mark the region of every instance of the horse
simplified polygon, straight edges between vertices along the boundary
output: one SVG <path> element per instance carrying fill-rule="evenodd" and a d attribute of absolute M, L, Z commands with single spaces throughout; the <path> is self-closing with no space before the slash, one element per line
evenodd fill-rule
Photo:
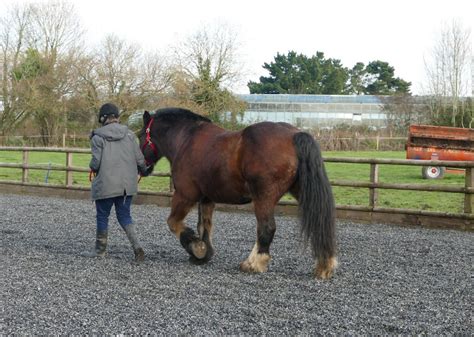
<path fill-rule="evenodd" d="M 240 263 L 241 272 L 257 273 L 266 272 L 271 256 L 269 251 L 276 229 L 274 213 L 275 206 L 284 194 L 289 192 L 299 203 L 300 233 L 306 246 L 310 246 L 315 263 L 313 273 L 316 278 L 327 279 L 331 277 L 337 265 L 335 235 L 335 204 L 331 187 L 325 169 L 319 145 L 312 136 L 287 123 L 262 122 L 251 125 L 239 131 L 230 131 L 222 128 L 203 116 L 181 108 L 163 108 L 151 114 L 146 110 L 143 115 L 143 127 L 138 135 L 141 150 L 148 165 L 153 166 L 164 156 L 171 163 L 171 176 L 175 188 L 171 203 L 171 211 L 167 221 L 170 230 L 176 237 L 195 263 L 207 263 L 215 253 L 212 241 L 212 217 L 216 203 L 229 204 L 246 204 L 252 202 L 257 222 L 256 231 L 256 241 L 247 259 Z M 185 216 L 198 203 L 198 214 L 197 233 L 184 223 Z"/>

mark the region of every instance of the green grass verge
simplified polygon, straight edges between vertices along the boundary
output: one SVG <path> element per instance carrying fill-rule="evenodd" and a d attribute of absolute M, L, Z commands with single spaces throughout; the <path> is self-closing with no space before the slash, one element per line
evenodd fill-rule
<path fill-rule="evenodd" d="M 403 208 L 433 211 L 454 212 L 458 213 L 463 211 L 463 194 L 455 193 L 410 191 L 388 190 L 378 189 L 378 207 Z M 464 186 L 464 174 L 447 173 L 442 180 L 432 180 L 422 179 L 421 172 L 422 166 L 390 165 L 379 165 L 379 182 L 392 183 L 433 185 Z M 370 164 L 332 163 L 325 163 L 330 180 L 348 180 L 369 182 Z M 369 195 L 369 189 L 341 187 L 336 186 L 333 189 L 337 204 L 352 205 L 368 205 Z M 401 151 L 379 152 L 325 152 L 324 157 L 345 157 L 391 159 L 405 159 L 405 152 Z"/>
<path fill-rule="evenodd" d="M 45 183 L 46 181 L 51 184 L 65 184 L 66 175 L 64 171 L 29 170 L 28 177 L 28 181 L 32 183 Z M 29 152 L 29 165 L 38 165 L 65 166 L 66 160 L 66 155 L 62 153 Z M 151 176 L 141 180 L 139 186 L 140 190 L 147 191 L 169 191 L 170 179 L 166 177 L 157 177 Z M 21 152 L 5 151 L 0 151 L 0 162 L 7 163 L 22 163 L 22 156 Z M 21 169 L 5 168 L 0 168 L 0 180 L 21 180 Z M 84 168 L 88 169 L 91 156 L 88 154 L 75 154 L 73 156 L 72 166 Z M 90 186 L 89 174 L 85 172 L 73 172 L 73 185 L 80 186 Z M 166 173 L 170 171 L 169 162 L 165 159 L 159 161 L 153 173 Z"/>
<path fill-rule="evenodd" d="M 456 212 L 463 212 L 463 194 L 456 193 L 379 190 L 378 206 L 384 207 L 418 209 L 433 211 Z M 426 180 L 421 178 L 421 166 L 387 165 L 379 165 L 379 182 L 393 183 L 437 185 L 464 186 L 464 175 L 447 173 L 443 180 Z M 370 164 L 334 163 L 327 162 L 326 167 L 328 175 L 331 180 L 341 180 L 369 182 Z M 346 205 L 368 205 L 369 195 L 368 189 L 362 188 L 351 188 L 334 186 L 333 190 L 337 204 Z M 324 157 L 388 158 L 399 159 L 405 159 L 405 152 L 323 152 Z M 29 152 L 29 163 L 57 166 L 65 166 L 66 156 L 62 153 Z M 65 184 L 65 172 L 55 171 L 33 170 L 29 170 L 29 182 L 43 183 L 47 180 L 50 184 Z M 148 177 L 141 180 L 138 188 L 143 191 L 169 191 L 170 180 L 166 177 Z M 7 163 L 22 163 L 22 152 L 0 151 L 0 162 Z M 0 180 L 21 180 L 21 169 L 0 168 Z M 73 166 L 87 168 L 90 160 L 90 154 L 73 154 Z M 88 174 L 73 172 L 73 184 L 80 186 L 89 186 Z M 156 167 L 155 172 L 169 172 L 169 163 L 163 158 Z"/>

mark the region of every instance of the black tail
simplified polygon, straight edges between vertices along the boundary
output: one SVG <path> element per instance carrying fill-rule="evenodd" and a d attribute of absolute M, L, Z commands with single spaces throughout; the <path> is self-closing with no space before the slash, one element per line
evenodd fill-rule
<path fill-rule="evenodd" d="M 304 240 L 311 245 L 314 258 L 321 258 L 325 260 L 336 255 L 335 231 L 335 204 L 331 186 L 325 170 L 319 145 L 310 134 L 300 132 L 294 135 L 293 140 L 296 150 L 298 158 L 299 211 L 301 219 L 301 233 Z"/>

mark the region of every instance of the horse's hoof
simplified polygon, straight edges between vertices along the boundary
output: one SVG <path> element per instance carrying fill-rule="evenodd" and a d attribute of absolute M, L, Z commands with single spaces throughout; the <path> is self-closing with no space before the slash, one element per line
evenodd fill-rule
<path fill-rule="evenodd" d="M 199 259 L 203 259 L 206 255 L 207 251 L 207 248 L 206 243 L 200 240 L 195 240 L 197 241 L 192 241 L 190 244 L 192 253 L 195 258 Z"/>
<path fill-rule="evenodd" d="M 315 272 L 315 277 L 322 280 L 331 278 L 333 274 L 333 271 L 331 270 L 318 270 L 318 268 Z"/>
<path fill-rule="evenodd" d="M 205 258 L 207 261 L 211 260 L 214 255 L 215 255 L 215 251 L 212 245 L 208 245 L 207 248 L 207 252 Z"/>
<path fill-rule="evenodd" d="M 332 257 L 325 261 L 320 261 L 317 265 L 314 272 L 316 278 L 321 279 L 327 279 L 331 278 L 337 265 L 338 265 L 336 257 Z"/>
<path fill-rule="evenodd" d="M 240 271 L 247 273 L 260 273 L 265 272 L 269 269 L 268 268 L 267 266 L 261 266 L 253 265 L 247 261 L 245 261 L 240 263 Z"/>
<path fill-rule="evenodd" d="M 243 261 L 242 263 L 241 261 L 239 268 L 241 272 L 245 272 L 248 273 L 252 272 L 252 270 L 249 262 L 247 261 Z"/>
<path fill-rule="evenodd" d="M 257 254 L 253 254 L 252 252 L 251 256 L 240 264 L 240 270 L 244 272 L 252 273 L 256 273 L 267 272 L 268 270 L 268 264 L 271 258 L 271 256 L 267 253 Z"/>
<path fill-rule="evenodd" d="M 254 265 L 253 267 L 252 264 L 247 261 L 245 261 L 240 263 L 240 271 L 247 273 L 254 273 L 263 272 L 263 270 L 257 270 Z"/>
<path fill-rule="evenodd" d="M 203 259 L 199 259 L 191 255 L 189 257 L 189 262 L 194 265 L 202 265 L 206 264 L 209 260 L 204 258 Z"/>
<path fill-rule="evenodd" d="M 212 246 L 208 246 L 207 249 L 206 255 L 201 259 L 199 259 L 192 255 L 189 256 L 189 260 L 192 264 L 197 265 L 202 265 L 207 263 L 211 260 L 214 255 L 214 250 Z"/>

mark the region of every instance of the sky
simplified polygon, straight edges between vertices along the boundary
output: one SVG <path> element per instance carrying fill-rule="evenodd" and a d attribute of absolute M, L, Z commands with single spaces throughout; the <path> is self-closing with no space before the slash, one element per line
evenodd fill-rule
<path fill-rule="evenodd" d="M 387 62 L 396 69 L 394 75 L 412 83 L 412 93 L 421 95 L 425 76 L 424 59 L 428 57 L 442 27 L 457 18 L 466 29 L 471 29 L 471 41 L 474 41 L 474 0 L 399 0 L 395 1 L 373 0 L 328 0 L 324 1 L 316 0 L 165 0 L 72 0 L 86 33 L 86 43 L 91 44 L 99 43 L 107 34 L 114 34 L 130 42 L 137 43 L 146 50 L 155 50 L 164 54 L 170 46 L 206 25 L 225 23 L 236 32 L 240 46 L 239 52 L 246 76 L 243 81 L 234 87 L 235 93 L 248 93 L 247 81 L 258 81 L 260 76 L 268 76 L 268 72 L 262 68 L 263 64 L 272 62 L 277 53 L 287 54 L 290 50 L 310 57 L 320 51 L 328 58 L 339 59 L 345 67 L 351 68 L 358 62 L 368 63 L 377 60 Z M 5 3 L 22 3 L 30 0 L 1 0 Z"/>

